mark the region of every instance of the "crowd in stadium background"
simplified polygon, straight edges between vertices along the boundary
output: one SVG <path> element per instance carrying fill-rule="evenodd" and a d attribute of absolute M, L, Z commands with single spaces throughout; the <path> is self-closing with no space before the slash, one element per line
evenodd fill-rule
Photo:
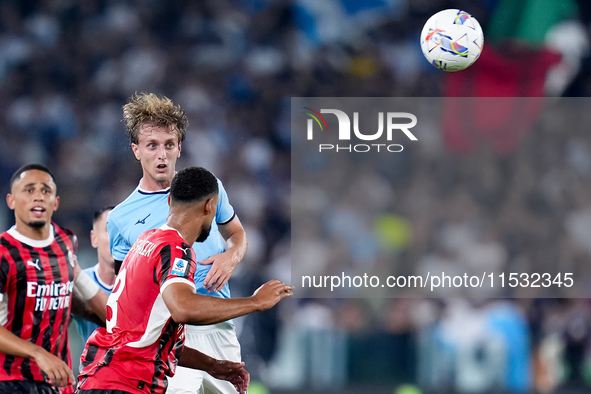
<path fill-rule="evenodd" d="M 94 209 L 120 202 L 136 187 L 141 168 L 134 160 L 121 121 L 121 107 L 136 90 L 166 95 L 186 109 L 191 123 L 178 167 L 202 165 L 222 179 L 248 235 L 249 249 L 232 280 L 233 296 L 247 295 L 264 280 L 275 276 L 289 283 L 291 235 L 290 142 L 290 97 L 588 96 L 591 88 L 590 32 L 591 8 L 585 0 L 477 0 L 471 1 L 417 0 L 218 0 L 188 1 L 42 0 L 8 1 L 0 2 L 0 183 L 6 193 L 10 175 L 25 162 L 42 162 L 50 167 L 58 180 L 61 205 L 54 220 L 77 234 L 81 245 L 79 261 L 85 267 L 96 263 L 88 238 Z M 253 378 L 274 392 L 367 390 L 407 393 L 442 391 L 447 392 L 576 392 L 589 387 L 588 350 L 591 343 L 591 304 L 585 299 L 441 300 L 395 299 L 290 300 L 274 310 L 238 321 L 244 361 Z M 508 144 L 495 145 L 495 139 L 467 148 L 460 139 L 442 135 L 403 157 L 387 177 L 372 179 L 372 187 L 395 204 L 383 206 L 402 219 L 410 235 L 406 244 L 371 251 L 373 259 L 400 258 L 408 263 L 479 257 L 507 264 L 585 266 L 591 257 L 591 142 L 583 126 L 590 120 L 581 115 L 576 131 L 547 122 Z M 483 55 L 469 70 L 446 75 L 427 63 L 421 53 L 417 36 L 429 15 L 446 8 L 462 8 L 480 20 L 486 37 Z M 360 210 L 332 209 L 316 223 L 321 241 L 314 245 L 319 260 L 332 258 L 329 241 L 343 245 L 337 251 L 344 259 L 356 255 L 342 227 L 364 228 L 358 220 L 367 213 Z M 0 223 L 5 230 L 13 223 L 8 208 L 0 210 Z"/>

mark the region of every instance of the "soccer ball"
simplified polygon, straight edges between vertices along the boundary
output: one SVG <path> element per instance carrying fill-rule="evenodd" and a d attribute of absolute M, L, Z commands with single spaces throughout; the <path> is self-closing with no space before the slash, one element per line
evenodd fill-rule
<path fill-rule="evenodd" d="M 447 9 L 439 12 L 430 17 L 423 27 L 420 38 L 422 51 L 427 60 L 435 67 L 445 71 L 459 71 L 467 68 L 477 60 L 482 51 L 484 38 L 482 28 L 476 19 L 464 11 L 456 9 Z"/>

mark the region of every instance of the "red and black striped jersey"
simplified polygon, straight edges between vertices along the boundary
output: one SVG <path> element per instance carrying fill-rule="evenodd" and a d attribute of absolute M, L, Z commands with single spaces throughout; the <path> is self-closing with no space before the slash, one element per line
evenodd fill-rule
<path fill-rule="evenodd" d="M 79 388 L 86 389 L 120 390 L 132 393 L 164 393 L 167 386 L 166 376 L 173 376 L 184 342 L 184 325 L 174 322 L 169 311 L 162 298 L 162 293 L 169 284 L 181 282 L 194 287 L 194 276 L 196 268 L 195 256 L 191 246 L 187 244 L 176 230 L 164 225 L 163 227 L 145 232 L 133 244 L 122 265 L 107 303 L 107 321 L 106 328 L 99 328 L 89 338 L 81 358 L 81 369 L 79 377 Z"/>
<path fill-rule="evenodd" d="M 61 359 L 71 367 L 71 362 L 67 329 L 70 316 L 70 303 L 73 289 L 74 273 L 74 255 L 77 240 L 71 231 L 62 229 L 52 222 L 51 235 L 47 240 L 33 240 L 18 233 L 15 226 L 0 235 L 0 323 L 16 336 L 40 346 Z M 46 381 L 46 377 L 34 360 L 0 353 L 0 381 L 15 380 Z"/>

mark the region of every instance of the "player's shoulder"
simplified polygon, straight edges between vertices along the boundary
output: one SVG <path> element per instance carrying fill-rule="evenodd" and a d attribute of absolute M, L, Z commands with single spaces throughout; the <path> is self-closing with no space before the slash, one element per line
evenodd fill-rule
<path fill-rule="evenodd" d="M 153 230 L 154 232 L 150 236 L 151 241 L 157 244 L 161 248 L 165 248 L 169 247 L 172 249 L 178 249 L 183 251 L 186 253 L 190 253 L 191 247 L 182 237 L 178 231 L 165 225 L 157 229 Z"/>
<path fill-rule="evenodd" d="M 182 251 L 184 256 L 186 254 L 190 256 L 192 251 L 191 246 L 187 244 L 177 231 L 164 226 L 159 228 L 148 230 L 141 234 L 130 248 L 129 254 L 136 253 L 144 256 L 163 255 L 169 256 L 177 254 L 174 250 Z"/>
<path fill-rule="evenodd" d="M 176 230 L 170 231 L 161 227 L 159 228 L 151 229 L 143 232 L 137 239 L 135 243 L 142 242 L 149 242 L 157 245 L 158 246 L 163 246 L 167 244 L 178 243 L 179 241 L 180 236 Z"/>
<path fill-rule="evenodd" d="M 11 242 L 10 241 L 12 238 L 8 232 L 9 231 L 5 231 L 1 233 L 0 234 L 0 254 L 2 254 L 11 246 Z"/>
<path fill-rule="evenodd" d="M 57 241 L 62 240 L 69 239 L 74 249 L 77 249 L 77 243 L 78 241 L 76 236 L 72 230 L 65 228 L 63 228 L 58 225 L 54 222 L 52 222 L 52 223 L 54 230 L 54 236 Z"/>
<path fill-rule="evenodd" d="M 22 239 L 16 236 L 18 235 L 15 229 L 15 225 L 9 229 L 10 230 L 5 231 L 0 234 L 0 251 L 3 253 L 10 254 L 13 249 L 19 249 L 23 247 Z"/>
<path fill-rule="evenodd" d="M 127 222 L 130 214 L 135 214 L 139 212 L 146 212 L 150 213 L 155 207 L 166 203 L 169 192 L 169 189 L 156 192 L 146 192 L 137 187 L 126 199 L 112 209 L 108 214 L 107 221 L 116 222 Z"/>
<path fill-rule="evenodd" d="M 72 230 L 65 228 L 63 228 L 58 225 L 54 222 L 52 222 L 52 223 L 54 230 L 55 235 L 66 236 L 74 236 L 74 234 Z"/>
<path fill-rule="evenodd" d="M 127 198 L 120 203 L 116 205 L 113 209 L 108 212 L 107 219 L 107 223 L 108 225 L 113 223 L 117 224 L 123 217 L 127 216 L 129 212 L 133 210 L 133 207 L 129 207 L 136 201 L 139 196 L 137 187 Z"/>
<path fill-rule="evenodd" d="M 109 211 L 108 216 L 109 218 L 113 218 L 121 215 L 122 212 L 126 211 L 128 206 L 141 197 L 139 191 L 139 187 L 136 187 L 132 193 L 120 203 L 116 205 L 113 209 Z"/>
<path fill-rule="evenodd" d="M 164 256 L 168 256 L 171 261 L 181 259 L 187 261 L 195 261 L 195 256 L 191 245 L 189 245 L 175 229 L 169 228 L 160 228 L 158 233 L 160 253 Z"/>
<path fill-rule="evenodd" d="M 15 259 L 18 259 L 24 246 L 20 241 L 12 236 L 9 231 L 5 231 L 0 234 L 0 265 L 8 264 L 10 266 L 15 266 Z"/>

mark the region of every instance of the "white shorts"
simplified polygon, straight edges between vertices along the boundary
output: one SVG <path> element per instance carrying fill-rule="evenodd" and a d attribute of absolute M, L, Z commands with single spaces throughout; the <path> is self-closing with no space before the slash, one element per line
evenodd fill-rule
<path fill-rule="evenodd" d="M 231 324 L 223 322 L 214 325 L 200 326 L 186 326 L 185 346 L 191 347 L 216 359 L 227 360 L 237 362 L 241 362 L 241 352 L 240 345 L 237 338 L 235 327 Z M 216 379 L 204 371 L 178 366 L 173 377 L 168 379 L 168 385 L 167 394 L 173 394 L 237 394 L 236 390 L 230 382 Z"/>

